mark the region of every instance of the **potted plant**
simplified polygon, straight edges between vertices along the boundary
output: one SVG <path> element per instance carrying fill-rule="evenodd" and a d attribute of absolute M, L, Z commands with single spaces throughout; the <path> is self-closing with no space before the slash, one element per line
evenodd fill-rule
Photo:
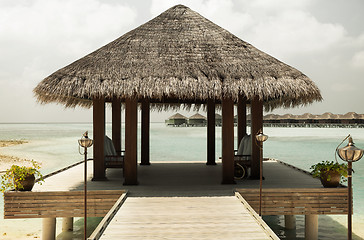
<path fill-rule="evenodd" d="M 337 162 L 331 161 L 322 161 L 322 162 L 315 164 L 310 167 L 312 176 L 315 177 L 320 178 L 321 182 L 324 187 L 335 188 L 333 187 L 338 187 L 343 177 L 347 177 L 347 164 L 344 163 L 340 164 L 336 161 Z"/>
<path fill-rule="evenodd" d="M 30 167 L 24 166 L 12 165 L 10 169 L 7 170 L 4 175 L 1 176 L 1 186 L 0 191 L 3 192 L 7 190 L 30 191 L 33 187 L 35 183 L 35 179 L 38 178 L 38 183 L 42 185 L 42 181 L 44 181 L 43 177 L 39 170 L 40 169 L 40 165 L 32 159 L 32 166 Z"/>

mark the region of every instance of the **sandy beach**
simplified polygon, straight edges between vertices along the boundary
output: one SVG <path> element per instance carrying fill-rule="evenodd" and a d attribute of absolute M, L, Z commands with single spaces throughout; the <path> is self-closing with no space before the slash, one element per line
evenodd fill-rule
<path fill-rule="evenodd" d="M 26 166 L 30 166 L 32 165 L 31 160 L 27 159 L 20 158 L 15 156 L 12 156 L 1 154 L 1 148 L 14 146 L 17 145 L 29 143 L 27 141 L 19 140 L 0 140 L 0 173 L 7 170 L 8 169 L 14 164 Z"/>

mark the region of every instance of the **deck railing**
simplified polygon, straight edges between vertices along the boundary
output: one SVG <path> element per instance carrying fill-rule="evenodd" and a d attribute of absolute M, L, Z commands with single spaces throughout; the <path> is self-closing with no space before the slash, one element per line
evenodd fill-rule
<path fill-rule="evenodd" d="M 348 195 L 347 188 L 267 188 L 262 190 L 262 215 L 341 215 L 348 214 Z M 237 189 L 237 190 L 253 209 L 258 212 L 259 208 L 259 189 Z"/>

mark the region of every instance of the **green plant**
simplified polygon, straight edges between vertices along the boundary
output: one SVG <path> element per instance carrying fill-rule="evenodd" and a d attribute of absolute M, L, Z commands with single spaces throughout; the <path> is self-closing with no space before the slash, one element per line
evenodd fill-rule
<path fill-rule="evenodd" d="M 342 177 L 346 177 L 347 177 L 347 164 L 344 163 L 340 164 L 338 162 L 330 161 L 322 161 L 322 162 L 315 164 L 310 167 L 312 176 L 317 178 L 321 178 L 323 174 L 328 173 L 327 176 L 327 181 L 330 181 L 331 177 L 329 173 L 332 171 L 339 173 Z M 342 178 L 342 182 L 344 179 Z"/>
<path fill-rule="evenodd" d="M 13 165 L 6 171 L 4 175 L 1 176 L 1 186 L 0 191 L 3 192 L 7 190 L 16 189 L 23 189 L 22 181 L 27 177 L 33 175 L 38 179 L 37 183 L 42 184 L 42 180 L 44 182 L 43 175 L 39 172 L 40 166 L 36 161 L 32 160 L 32 165 L 31 167 L 23 166 Z"/>

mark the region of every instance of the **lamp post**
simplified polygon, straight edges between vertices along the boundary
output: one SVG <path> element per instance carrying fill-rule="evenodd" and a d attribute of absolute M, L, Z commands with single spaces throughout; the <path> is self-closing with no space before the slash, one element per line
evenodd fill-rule
<path fill-rule="evenodd" d="M 259 216 L 263 216 L 261 215 L 262 201 L 262 189 L 263 171 L 263 142 L 265 142 L 268 138 L 268 136 L 263 134 L 262 129 L 260 129 L 256 136 L 256 139 L 258 143 L 259 141 L 260 155 L 260 186 L 259 203 Z"/>
<path fill-rule="evenodd" d="M 84 152 L 82 154 L 79 148 L 79 151 L 81 155 L 84 155 L 84 239 L 86 240 L 87 236 L 87 148 L 92 146 L 93 144 L 93 140 L 89 138 L 88 137 L 88 131 L 86 131 L 83 135 L 81 139 L 78 140 L 79 146 L 84 148 Z"/>
<path fill-rule="evenodd" d="M 338 148 L 342 143 L 337 147 L 337 153 L 341 159 L 347 162 L 348 162 L 348 240 L 352 240 L 352 163 L 361 159 L 363 155 L 363 150 L 356 147 L 355 146 L 353 142 L 352 138 L 349 133 L 349 135 L 342 141 L 345 141 L 348 137 L 348 145 L 342 148 Z"/>

